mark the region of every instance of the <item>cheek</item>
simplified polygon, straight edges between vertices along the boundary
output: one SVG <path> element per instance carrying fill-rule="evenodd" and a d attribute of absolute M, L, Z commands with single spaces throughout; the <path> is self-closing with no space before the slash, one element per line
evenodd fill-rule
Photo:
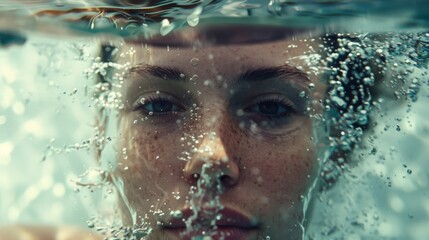
<path fill-rule="evenodd" d="M 263 195 L 271 201 L 269 202 L 286 203 L 295 202 L 299 201 L 301 195 L 305 195 L 314 179 L 317 172 L 317 162 L 313 145 L 310 140 L 304 140 L 302 131 L 298 131 L 295 135 L 289 136 L 282 141 L 274 143 L 269 143 L 265 142 L 257 144 L 249 145 L 248 149 L 241 152 L 247 153 L 243 158 L 244 166 L 246 166 L 246 178 L 251 178 L 246 181 L 251 182 L 264 193 Z"/>
<path fill-rule="evenodd" d="M 169 134 L 153 130 L 149 131 L 145 129 L 142 125 L 124 125 L 120 127 L 121 136 L 118 143 L 117 161 L 118 165 L 115 174 L 121 178 L 128 189 L 139 189 L 140 193 L 157 195 L 157 188 L 154 188 L 155 181 L 161 189 L 165 189 L 176 179 L 182 176 L 183 161 L 178 161 L 178 156 L 182 151 L 179 143 L 180 137 L 173 133 Z"/>

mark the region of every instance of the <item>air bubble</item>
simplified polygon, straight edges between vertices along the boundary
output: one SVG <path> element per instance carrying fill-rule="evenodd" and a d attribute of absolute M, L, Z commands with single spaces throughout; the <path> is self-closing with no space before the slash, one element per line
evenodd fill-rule
<path fill-rule="evenodd" d="M 97 29 L 104 28 L 109 28 L 115 25 L 113 23 L 109 18 L 100 15 L 96 15 L 96 17 L 92 18 L 90 24 L 91 29 L 92 29 L 99 28 Z"/>
<path fill-rule="evenodd" d="M 346 106 L 346 102 L 344 100 L 337 96 L 332 96 L 331 99 L 332 103 L 333 102 L 340 107 L 344 107 Z"/>
<path fill-rule="evenodd" d="M 197 58 L 192 58 L 190 61 L 190 62 L 193 67 L 197 67 L 199 63 L 199 59 Z"/>
<path fill-rule="evenodd" d="M 173 211 L 170 213 L 173 218 L 182 218 L 183 217 L 183 213 L 181 211 L 177 210 L 178 211 Z"/>
<path fill-rule="evenodd" d="M 198 25 L 199 21 L 201 12 L 202 14 L 202 7 L 200 6 L 196 8 L 195 7 L 195 11 L 187 17 L 187 22 L 189 26 L 194 27 Z"/>
<path fill-rule="evenodd" d="M 87 223 L 87 227 L 90 228 L 94 228 L 95 226 L 95 224 L 93 222 L 89 221 Z"/>
<path fill-rule="evenodd" d="M 198 75 L 194 74 L 189 80 L 194 82 L 198 79 Z"/>
<path fill-rule="evenodd" d="M 204 82 L 204 86 L 209 86 L 211 84 L 211 80 L 205 80 Z"/>
<path fill-rule="evenodd" d="M 173 30 L 175 26 L 174 27 L 174 23 L 169 23 L 171 22 L 167 19 L 163 19 L 165 20 L 162 20 L 161 24 L 160 33 L 162 36 L 166 36 L 168 34 Z"/>
<path fill-rule="evenodd" d="M 425 33 L 423 36 L 423 34 L 419 37 L 418 38 L 416 42 L 416 53 L 418 54 L 419 58 L 419 60 L 425 60 L 429 58 L 429 33 Z"/>

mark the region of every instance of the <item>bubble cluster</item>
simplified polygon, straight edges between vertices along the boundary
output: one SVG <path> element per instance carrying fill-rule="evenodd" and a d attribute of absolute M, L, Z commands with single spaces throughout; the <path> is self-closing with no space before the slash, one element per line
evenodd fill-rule
<path fill-rule="evenodd" d="M 189 195 L 191 196 L 189 201 L 192 211 L 191 216 L 185 221 L 186 229 L 184 236 L 190 236 L 203 239 L 213 237 L 218 235 L 216 222 L 220 220 L 222 216 L 221 217 L 220 211 L 224 208 L 220 201 L 220 197 L 223 191 L 221 180 L 221 173 L 217 167 L 213 165 L 218 163 L 208 162 L 203 164 L 201 173 L 198 179 L 197 186 L 191 187 Z"/>

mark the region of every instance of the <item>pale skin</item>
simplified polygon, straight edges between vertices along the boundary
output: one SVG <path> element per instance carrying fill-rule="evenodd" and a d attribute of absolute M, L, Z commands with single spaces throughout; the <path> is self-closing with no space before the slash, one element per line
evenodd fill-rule
<path fill-rule="evenodd" d="M 204 163 L 212 163 L 212 168 L 220 174 L 222 189 L 220 200 L 222 205 L 251 219 L 254 223 L 249 229 L 241 230 L 239 239 L 248 240 L 265 239 L 268 235 L 272 239 L 300 239 L 303 233 L 304 201 L 317 180 L 319 166 L 316 155 L 317 147 L 313 133 L 314 115 L 321 113 L 319 105 L 325 94 L 325 86 L 318 81 L 320 77 L 313 74 L 307 63 L 299 57 L 309 53 L 310 47 L 317 47 L 317 41 L 284 40 L 257 44 L 203 47 L 196 49 L 185 47 L 155 47 L 126 43 L 121 48 L 122 56 L 116 59 L 121 64 L 127 63 L 129 67 L 125 72 L 123 84 L 116 90 L 122 92 L 124 107 L 119 113 L 118 134 L 116 139 L 117 157 L 117 167 L 111 172 L 114 183 L 123 182 L 123 194 L 118 196 L 122 219 L 125 225 L 146 224 L 154 229 L 148 239 L 180 239 L 180 235 L 164 226 L 169 222 L 170 212 L 189 208 L 189 189 L 196 184 Z M 75 231 L 84 235 L 74 238 L 59 238 L 54 234 L 58 229 L 14 228 L 14 233 L 29 232 L 43 240 L 43 234 L 51 235 L 53 239 L 98 239 L 93 233 Z M 178 79 L 172 79 L 174 74 L 161 72 L 167 68 L 178 74 Z M 11 239 L 20 239 L 13 236 L 5 235 Z M 136 213 L 133 220 L 132 213 Z"/>

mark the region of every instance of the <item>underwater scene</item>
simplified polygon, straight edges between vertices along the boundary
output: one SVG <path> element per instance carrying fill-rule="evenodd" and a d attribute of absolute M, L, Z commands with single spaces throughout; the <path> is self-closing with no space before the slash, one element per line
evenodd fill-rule
<path fill-rule="evenodd" d="M 426 0 L 268 0 L 198 0 L 182 1 L 104 0 L 3 0 L 0 4 L 0 239 L 118 239 L 261 240 L 377 239 L 423 240 L 429 237 L 429 5 Z"/>

